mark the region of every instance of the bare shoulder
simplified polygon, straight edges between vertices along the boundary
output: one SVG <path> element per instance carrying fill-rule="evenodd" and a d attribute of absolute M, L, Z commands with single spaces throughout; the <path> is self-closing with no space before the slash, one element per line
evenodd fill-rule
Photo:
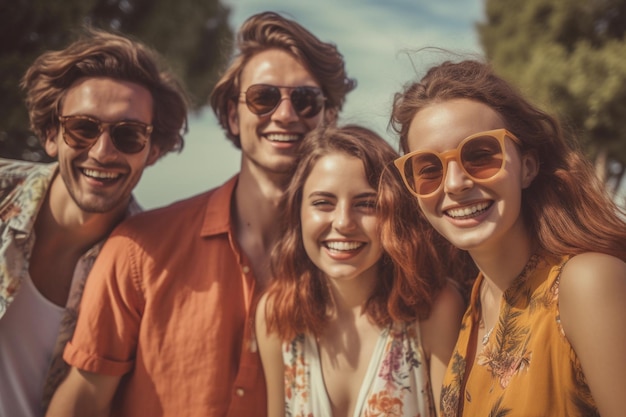
<path fill-rule="evenodd" d="M 433 302 L 430 314 L 428 318 L 420 322 L 420 329 L 423 337 L 425 348 L 431 351 L 437 351 L 437 345 L 441 342 L 447 346 L 455 342 L 459 332 L 462 318 L 466 307 L 464 300 L 458 288 L 449 281 L 446 286 L 442 289 Z"/>
<path fill-rule="evenodd" d="M 626 262 L 612 256 L 596 253 L 585 253 L 573 257 L 562 269 L 559 287 L 559 311 L 562 328 L 579 360 L 586 380 L 602 416 L 622 416 L 625 405 L 623 394 L 626 388 L 626 334 L 623 330 L 626 325 Z"/>
<path fill-rule="evenodd" d="M 261 329 L 266 330 L 266 314 L 268 302 L 268 298 L 267 293 L 261 294 L 261 296 L 257 304 L 255 314 L 255 324 L 257 332 Z"/>
<path fill-rule="evenodd" d="M 281 341 L 275 332 L 270 332 L 267 324 L 266 309 L 268 305 L 268 298 L 266 294 L 263 294 L 258 302 L 255 317 L 255 333 L 256 339 L 261 356 L 264 363 L 267 363 L 271 358 L 276 356 L 276 352 L 281 353 Z"/>
<path fill-rule="evenodd" d="M 280 417 L 285 415 L 284 404 L 284 365 L 282 354 L 281 341 L 276 333 L 268 333 L 266 318 L 266 310 L 271 302 L 266 293 L 261 296 L 257 305 L 255 320 L 256 338 L 264 372 L 267 390 L 267 397 L 268 415 Z"/>
<path fill-rule="evenodd" d="M 572 326 L 579 321 L 581 315 L 609 315 L 614 307 L 621 305 L 626 294 L 626 263 L 620 259 L 606 254 L 589 252 L 574 256 L 562 269 L 559 287 L 559 307 L 562 323 L 566 334 L 571 333 Z"/>
<path fill-rule="evenodd" d="M 436 326 L 451 320 L 456 321 L 462 316 L 465 310 L 466 306 L 460 290 L 452 283 L 448 282 L 446 286 L 442 289 L 434 300 L 432 305 L 430 317 L 424 322 L 433 322 L 431 323 Z"/>
<path fill-rule="evenodd" d="M 603 295 L 609 291 L 626 288 L 626 263 L 620 259 L 610 255 L 592 252 L 580 254 L 575 256 L 567 262 L 562 271 L 559 286 L 560 302 L 569 302 L 570 297 L 575 300 L 579 298 L 586 300 L 590 299 L 593 300 L 594 296 Z"/>

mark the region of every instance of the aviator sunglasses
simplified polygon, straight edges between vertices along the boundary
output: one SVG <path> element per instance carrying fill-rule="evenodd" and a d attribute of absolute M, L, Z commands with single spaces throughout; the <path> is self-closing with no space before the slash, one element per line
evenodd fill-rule
<path fill-rule="evenodd" d="M 301 86 L 293 87 L 277 86 L 265 84 L 253 84 L 245 91 L 240 93 L 245 96 L 245 102 L 249 110 L 253 113 L 259 116 L 267 115 L 275 110 L 283 99 L 281 90 L 289 90 L 289 98 L 294 109 L 298 115 L 304 118 L 310 118 L 316 116 L 323 108 L 326 100 L 320 88 L 311 86 Z"/>
<path fill-rule="evenodd" d="M 132 154 L 137 153 L 144 149 L 149 140 L 149 136 L 153 129 L 153 126 L 137 121 L 122 121 L 111 123 L 104 122 L 92 117 L 81 115 L 72 115 L 68 116 L 59 116 L 59 120 L 62 128 L 62 135 L 66 144 L 72 148 L 77 149 L 84 149 L 92 146 L 107 128 L 114 146 L 121 152 L 128 154 Z"/>
<path fill-rule="evenodd" d="M 520 146 L 521 142 L 515 135 L 505 129 L 497 129 L 476 133 L 466 138 L 459 144 L 457 148 L 440 153 L 432 151 L 421 150 L 409 153 L 395 160 L 394 163 L 401 175 L 405 184 L 411 193 L 418 197 L 427 197 L 439 190 L 446 176 L 448 161 L 455 160 L 465 173 L 472 181 L 480 183 L 490 180 L 502 170 L 506 156 L 504 140 L 507 136 Z"/>

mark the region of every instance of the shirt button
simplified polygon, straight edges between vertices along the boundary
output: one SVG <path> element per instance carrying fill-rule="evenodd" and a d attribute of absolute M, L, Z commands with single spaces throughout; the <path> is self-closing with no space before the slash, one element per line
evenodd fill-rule
<path fill-rule="evenodd" d="M 242 269 L 245 274 L 249 273 L 250 269 L 248 266 L 243 266 L 243 268 Z"/>
<path fill-rule="evenodd" d="M 245 393 L 244 389 L 240 388 L 236 389 L 236 395 L 240 397 L 243 397 Z"/>

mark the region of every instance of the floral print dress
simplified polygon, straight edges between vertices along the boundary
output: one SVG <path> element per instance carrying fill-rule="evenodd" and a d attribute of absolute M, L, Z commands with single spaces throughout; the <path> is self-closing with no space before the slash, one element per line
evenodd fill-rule
<path fill-rule="evenodd" d="M 382 331 L 376 346 L 358 396 L 354 417 L 434 417 L 435 413 L 428 371 L 429 367 L 421 343 L 418 324 L 395 323 Z M 315 338 L 307 335 L 299 335 L 292 342 L 284 344 L 283 355 L 285 366 L 285 404 L 287 417 L 330 417 L 332 413 L 322 374 L 319 352 Z"/>
<path fill-rule="evenodd" d="M 476 358 L 473 365 L 468 361 L 476 344 L 477 331 L 481 323 L 479 294 L 483 276 L 479 275 L 473 287 L 470 304 L 464 317 L 460 334 L 445 376 L 442 390 L 441 413 L 443 417 L 471 416 L 526 417 L 542 416 L 559 417 L 590 417 L 599 415 L 577 357 L 561 327 L 558 308 L 559 280 L 561 270 L 568 258 L 545 258 L 535 255 L 529 261 L 524 270 L 504 293 L 500 305 L 499 320 L 478 345 Z"/>

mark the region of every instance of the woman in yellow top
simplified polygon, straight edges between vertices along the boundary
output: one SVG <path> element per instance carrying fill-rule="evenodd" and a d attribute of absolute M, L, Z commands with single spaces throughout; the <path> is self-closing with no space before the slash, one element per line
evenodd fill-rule
<path fill-rule="evenodd" d="M 594 174 L 594 170 L 555 119 L 529 103 L 510 85 L 494 74 L 489 65 L 472 60 L 455 63 L 447 62 L 431 68 L 421 81 L 408 85 L 394 100 L 392 125 L 399 134 L 404 156 L 395 161 L 410 192 L 416 196 L 422 214 L 432 226 L 431 238 L 450 263 L 469 255 L 479 269 L 460 335 L 442 387 L 441 410 L 443 416 L 624 416 L 626 405 L 626 223 Z M 443 236 L 457 251 L 451 258 Z"/>

